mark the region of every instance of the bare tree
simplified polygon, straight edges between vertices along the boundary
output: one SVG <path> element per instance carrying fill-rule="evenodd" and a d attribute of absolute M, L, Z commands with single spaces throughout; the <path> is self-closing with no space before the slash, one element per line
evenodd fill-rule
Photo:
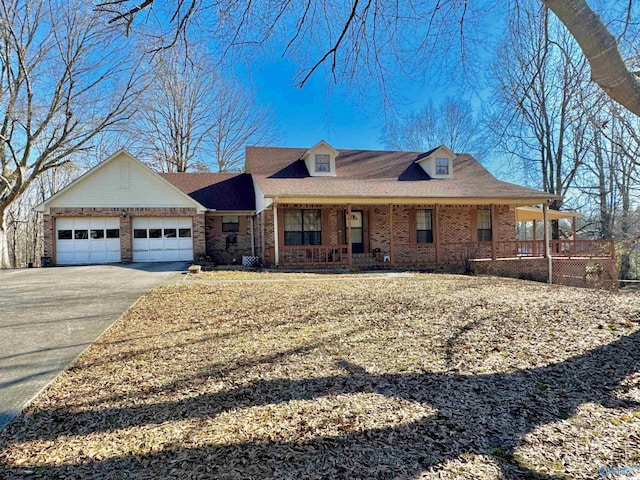
<path fill-rule="evenodd" d="M 489 125 L 496 135 L 503 150 L 516 158 L 521 159 L 534 186 L 552 194 L 564 196 L 572 186 L 588 151 L 589 140 L 585 135 L 587 117 L 579 93 L 584 86 L 586 63 L 577 53 L 577 47 L 574 42 L 549 14 L 547 7 L 540 7 L 536 13 L 524 8 L 512 22 L 504 43 L 492 67 L 492 74 L 497 80 L 494 96 L 496 109 Z M 562 200 L 555 200 L 550 207 L 558 210 L 562 205 Z M 559 235 L 556 227 L 553 236 Z"/>
<path fill-rule="evenodd" d="M 123 48 L 103 27 L 103 21 L 85 3 L 53 0 L 6 0 L 0 5 L 1 19 L 0 26 L 0 268 L 10 267 L 9 252 L 7 246 L 7 215 L 10 207 L 41 174 L 73 160 L 74 155 L 91 147 L 91 142 L 99 133 L 127 117 L 129 108 L 138 94 L 135 63 L 123 61 Z"/>
<path fill-rule="evenodd" d="M 268 112 L 254 103 L 241 85 L 223 79 L 202 49 L 188 48 L 181 48 L 163 50 L 155 54 L 150 65 L 150 84 L 140 97 L 137 115 L 131 119 L 129 131 L 133 148 L 157 170 L 165 172 L 185 172 L 189 170 L 212 170 L 226 171 L 239 168 L 246 143 L 267 143 L 273 130 Z"/>
<path fill-rule="evenodd" d="M 379 80 L 391 68 L 401 68 L 407 64 L 409 71 L 418 64 L 437 61 L 453 50 L 464 63 L 474 58 L 470 50 L 482 34 L 478 34 L 478 20 L 489 11 L 495 16 L 494 6 L 504 10 L 504 2 L 472 2 L 453 0 L 442 0 L 435 2 L 409 2 L 393 0 L 339 2 L 326 0 L 263 2 L 242 2 L 223 0 L 215 3 L 215 7 L 201 0 L 192 0 L 176 3 L 159 0 L 112 0 L 97 4 L 97 9 L 108 13 L 112 24 L 124 25 L 127 33 L 134 31 L 141 12 L 154 9 L 157 14 L 164 12 L 171 28 L 155 48 L 165 48 L 175 44 L 194 19 L 207 18 L 210 36 L 214 37 L 225 52 L 236 46 L 262 44 L 281 29 L 285 30 L 284 52 L 308 50 L 309 40 L 321 38 L 318 56 L 305 61 L 299 79 L 301 86 L 323 64 L 328 63 L 331 73 L 351 80 L 355 71 L 366 71 Z M 621 53 L 620 43 L 629 32 L 633 13 L 633 0 L 624 3 L 626 8 L 618 9 L 623 16 L 621 33 L 616 37 L 593 8 L 584 0 L 539 0 L 554 12 L 575 39 L 591 67 L 592 78 L 610 97 L 636 114 L 640 116 L 640 81 Z M 388 65 L 389 54 L 401 60 L 392 67 Z M 416 48 L 407 48 L 408 44 L 419 49 L 422 55 L 416 56 Z M 519 10 L 519 2 L 512 2 L 516 6 L 513 11 Z M 610 10 L 610 2 L 602 2 Z"/>
<path fill-rule="evenodd" d="M 444 144 L 455 152 L 465 152 L 477 155 L 483 150 L 481 128 L 470 103 L 455 98 L 447 98 L 445 102 L 436 108 L 431 102 L 421 110 L 404 116 L 398 121 L 387 126 L 383 134 L 382 140 L 388 148 L 415 151 L 425 151 L 431 148 Z"/>

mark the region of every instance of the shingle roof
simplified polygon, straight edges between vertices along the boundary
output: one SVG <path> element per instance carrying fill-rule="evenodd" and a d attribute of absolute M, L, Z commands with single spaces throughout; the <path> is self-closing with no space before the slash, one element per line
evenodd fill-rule
<path fill-rule="evenodd" d="M 246 147 L 246 171 L 251 173 L 265 197 L 361 197 L 450 198 L 498 198 L 526 200 L 537 200 L 557 197 L 544 192 L 497 180 L 474 158 L 467 154 L 458 154 L 453 163 L 453 179 L 433 179 L 414 161 L 425 156 L 425 152 L 341 150 L 336 158 L 336 177 L 310 177 L 304 162 L 300 159 L 307 149 L 301 148 Z"/>
<path fill-rule="evenodd" d="M 251 176 L 244 173 L 161 173 L 160 175 L 168 181 L 207 208 L 222 211 L 248 211 L 255 210 L 255 195 Z"/>

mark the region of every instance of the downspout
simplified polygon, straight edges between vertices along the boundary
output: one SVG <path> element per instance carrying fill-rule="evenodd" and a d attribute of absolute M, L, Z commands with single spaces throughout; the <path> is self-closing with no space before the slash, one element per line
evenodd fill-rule
<path fill-rule="evenodd" d="M 549 238 L 549 234 L 548 227 L 549 227 L 548 220 L 548 203 L 543 204 L 543 214 L 544 232 L 545 254 L 546 259 L 547 257 L 548 277 L 548 283 L 551 284 L 553 283 L 553 271 L 551 251 Z"/>

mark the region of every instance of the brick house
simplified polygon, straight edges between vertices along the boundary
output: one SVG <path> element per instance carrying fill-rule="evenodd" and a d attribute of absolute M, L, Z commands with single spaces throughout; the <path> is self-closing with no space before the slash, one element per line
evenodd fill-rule
<path fill-rule="evenodd" d="M 247 147 L 245 173 L 156 173 L 124 151 L 118 152 L 37 207 L 44 215 L 45 260 L 53 264 L 65 264 L 178 260 L 198 260 L 207 256 L 218 263 L 239 263 L 243 256 L 259 256 L 266 264 L 285 267 L 336 266 L 368 267 L 372 266 L 463 265 L 472 260 L 485 259 L 495 262 L 502 258 L 545 257 L 544 239 L 523 241 L 516 238 L 517 213 L 522 206 L 546 205 L 556 197 L 547 193 L 497 180 L 470 155 L 454 153 L 444 146 L 425 152 L 337 150 L 323 141 L 308 149 L 264 147 Z M 557 244 L 556 255 L 614 257 L 608 245 L 597 245 L 597 253 L 587 251 L 594 245 L 579 245 Z"/>

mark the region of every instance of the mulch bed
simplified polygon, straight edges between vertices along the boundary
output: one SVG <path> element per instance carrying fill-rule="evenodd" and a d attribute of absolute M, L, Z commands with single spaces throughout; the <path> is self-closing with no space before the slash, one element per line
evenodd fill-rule
<path fill-rule="evenodd" d="M 146 295 L 0 434 L 0 478 L 63 478 L 120 479 L 187 478 L 246 479 L 353 478 L 410 479 L 631 478 L 640 471 L 640 295 L 624 295 L 505 279 L 419 274 L 404 276 L 300 276 L 209 273 L 192 276 L 180 285 L 159 288 Z M 256 277 L 282 281 L 255 282 Z"/>

